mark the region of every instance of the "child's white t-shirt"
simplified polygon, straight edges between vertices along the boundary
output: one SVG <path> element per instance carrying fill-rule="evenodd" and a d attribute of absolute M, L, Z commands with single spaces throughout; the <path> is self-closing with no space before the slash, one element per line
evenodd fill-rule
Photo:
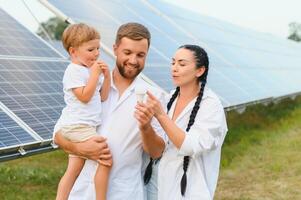
<path fill-rule="evenodd" d="M 78 124 L 85 124 L 93 126 L 97 126 L 101 124 L 101 114 L 102 110 L 101 105 L 101 99 L 99 90 L 100 90 L 103 80 L 102 76 L 100 76 L 96 89 L 92 97 L 88 103 L 83 103 L 79 100 L 77 98 L 74 94 L 72 90 L 74 88 L 82 87 L 86 85 L 90 76 L 90 69 L 86 67 L 72 63 L 67 66 L 64 75 L 63 80 L 63 84 L 64 98 L 66 105 L 62 112 L 61 116 L 56 124 L 54 129 L 54 133 L 58 131 L 62 126 Z"/>

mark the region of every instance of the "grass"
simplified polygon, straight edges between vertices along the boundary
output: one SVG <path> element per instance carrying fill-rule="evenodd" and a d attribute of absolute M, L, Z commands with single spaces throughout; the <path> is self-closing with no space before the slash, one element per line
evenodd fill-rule
<path fill-rule="evenodd" d="M 216 194 L 215 200 L 290 200 L 301 199 L 301 161 L 301 99 L 300 97 L 293 101 L 288 99 L 278 104 L 271 104 L 266 107 L 262 105 L 254 106 L 241 115 L 231 111 L 228 116 L 229 131 L 224 144 L 222 152 L 222 167 Z"/>
<path fill-rule="evenodd" d="M 259 105 L 253 106 L 248 108 L 245 113 L 239 114 L 234 111 L 229 112 L 227 115 L 229 130 L 223 147 L 220 176 L 215 198 L 217 200 L 288 200 L 301 199 L 301 121 L 301 96 L 293 101 L 288 99 L 278 104 L 271 104 L 267 106 Z M 0 163 L 0 200 L 39 200 L 54 199 L 56 190 L 57 183 L 64 172 L 67 162 L 67 156 L 61 150 L 48 153 L 42 154 L 6 162 Z"/>
<path fill-rule="evenodd" d="M 67 161 L 67 157 L 65 153 L 61 151 L 52 151 L 54 152 L 46 153 L 42 154 L 10 161 L 4 163 L 0 163 L 0 199 L 5 200 L 38 200 L 55 199 L 56 189 L 58 182 L 60 178 L 63 174 L 66 167 Z"/>

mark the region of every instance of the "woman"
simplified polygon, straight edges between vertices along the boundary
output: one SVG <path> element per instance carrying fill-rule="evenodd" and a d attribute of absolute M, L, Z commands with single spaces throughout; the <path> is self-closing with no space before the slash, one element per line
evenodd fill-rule
<path fill-rule="evenodd" d="M 225 137 L 227 130 L 226 120 L 223 108 L 218 98 L 206 85 L 209 66 L 209 62 L 207 54 L 204 49 L 196 45 L 184 45 L 179 48 L 172 59 L 172 76 L 176 89 L 172 94 L 167 106 L 167 115 L 160 103 L 151 93 L 147 92 L 148 98 L 146 104 L 138 103 L 135 115 L 139 123 L 145 123 L 146 119 L 150 120 L 153 115 L 159 122 L 166 133 L 169 139 L 159 164 L 158 175 L 158 200 L 176 200 L 180 199 L 195 200 L 209 200 L 213 199 L 214 193 L 216 187 L 219 170 L 221 147 Z"/>

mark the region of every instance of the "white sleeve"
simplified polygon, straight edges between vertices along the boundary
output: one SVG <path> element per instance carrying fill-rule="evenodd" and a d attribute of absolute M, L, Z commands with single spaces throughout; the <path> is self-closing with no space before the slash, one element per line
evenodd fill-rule
<path fill-rule="evenodd" d="M 179 150 L 178 154 L 182 156 L 190 156 L 195 157 L 202 153 L 211 151 L 221 146 L 223 142 L 227 129 L 224 110 L 222 106 L 219 102 L 214 99 L 207 99 L 206 103 L 202 104 L 201 105 L 196 117 L 194 123 L 188 132 L 186 132 L 185 138 L 183 143 Z"/>
<path fill-rule="evenodd" d="M 154 116 L 151 123 L 151 124 L 153 128 L 157 135 L 159 135 L 164 141 L 165 145 L 167 145 L 168 139 L 168 138 L 164 130 L 161 126 L 157 119 Z M 166 94 L 160 91 L 161 92 L 157 92 L 153 94 L 158 98 L 158 100 L 161 102 L 162 108 L 163 106 L 165 113 L 167 109 L 166 108 L 167 103 L 166 103 L 167 101 Z"/>
<path fill-rule="evenodd" d="M 68 90 L 69 89 L 81 87 L 86 86 L 87 82 L 87 79 L 85 77 L 85 71 L 77 69 L 78 68 L 68 68 L 65 72 L 64 76 L 63 81 L 64 88 Z"/>

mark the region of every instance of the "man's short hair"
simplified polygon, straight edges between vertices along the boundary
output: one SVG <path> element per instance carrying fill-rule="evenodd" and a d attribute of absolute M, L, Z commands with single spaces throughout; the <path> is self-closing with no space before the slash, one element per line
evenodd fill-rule
<path fill-rule="evenodd" d="M 100 35 L 98 31 L 95 28 L 83 23 L 79 23 L 77 24 L 73 24 L 68 26 L 64 31 L 62 37 L 62 42 L 65 49 L 69 54 L 69 48 L 72 47 L 78 47 L 84 43 L 89 41 L 91 40 L 100 39 Z"/>
<path fill-rule="evenodd" d="M 132 23 L 127 23 L 120 26 L 117 32 L 115 43 L 117 45 L 119 45 L 120 42 L 123 37 L 125 37 L 134 40 L 138 40 L 147 39 L 148 44 L 148 48 L 150 45 L 151 35 L 148 29 L 144 26 L 142 24 L 136 23 L 130 22 Z"/>

